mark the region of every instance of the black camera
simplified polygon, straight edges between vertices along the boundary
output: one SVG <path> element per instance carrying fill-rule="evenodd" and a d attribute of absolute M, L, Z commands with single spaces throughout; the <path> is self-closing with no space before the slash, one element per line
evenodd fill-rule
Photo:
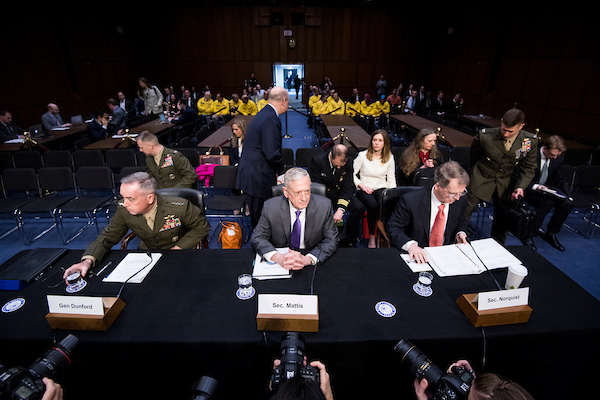
<path fill-rule="evenodd" d="M 433 398 L 437 400 L 466 400 L 468 396 L 474 376 L 471 372 L 461 367 L 453 366 L 450 373 L 443 373 L 436 365 L 415 346 L 406 339 L 403 339 L 394 346 L 394 351 L 400 355 L 402 364 L 408 367 L 409 372 L 419 379 L 425 378 L 428 383 L 428 389 L 433 394 Z"/>
<path fill-rule="evenodd" d="M 297 377 L 306 379 L 320 383 L 319 369 L 308 365 L 304 365 L 305 357 L 305 344 L 303 336 L 297 332 L 288 332 L 282 336 L 281 348 L 280 365 L 274 368 L 271 375 L 271 380 L 272 390 L 275 390 L 283 381 L 293 379 Z"/>
<path fill-rule="evenodd" d="M 39 358 L 27 368 L 15 367 L 8 369 L 4 366 L 0 364 L 0 399 L 36 400 L 41 399 L 46 388 L 42 380 L 45 377 L 56 379 L 57 375 L 71 366 L 72 362 L 72 352 L 78 343 L 78 338 L 70 334 L 56 346 L 47 351 L 43 356 Z"/>
<path fill-rule="evenodd" d="M 211 398 L 216 390 L 218 384 L 217 380 L 211 377 L 207 376 L 203 376 L 197 381 L 196 381 L 192 388 L 192 400 L 207 400 Z"/>

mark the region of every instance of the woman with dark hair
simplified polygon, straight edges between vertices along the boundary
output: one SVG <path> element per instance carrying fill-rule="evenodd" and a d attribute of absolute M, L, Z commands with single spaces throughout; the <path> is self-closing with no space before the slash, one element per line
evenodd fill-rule
<path fill-rule="evenodd" d="M 231 126 L 233 135 L 230 141 L 230 165 L 238 165 L 240 158 L 242 154 L 244 137 L 247 128 L 247 124 L 245 119 L 241 118 L 237 118 L 233 120 Z"/>
<path fill-rule="evenodd" d="M 438 150 L 436 144 L 437 135 L 431 128 L 424 128 L 419 131 L 409 146 L 402 153 L 400 157 L 397 175 L 398 185 L 413 185 L 415 180 L 415 175 L 420 169 L 433 168 L 440 165 L 443 161 L 441 153 Z"/>
<path fill-rule="evenodd" d="M 387 131 L 379 129 L 372 133 L 370 141 L 367 150 L 359 152 L 353 163 L 354 174 L 353 179 L 357 189 L 354 201 L 359 200 L 367 211 L 367 218 L 369 230 L 369 248 L 376 248 L 375 231 L 381 197 L 381 193 L 386 189 L 396 187 L 395 168 L 394 158 L 391 151 L 390 140 Z"/>
<path fill-rule="evenodd" d="M 145 108 L 143 114 L 155 118 L 157 118 L 159 114 L 163 113 L 163 96 L 160 90 L 155 86 L 151 84 L 147 78 L 141 77 L 138 81 L 137 94 L 138 98 L 144 102 L 144 106 Z"/>
<path fill-rule="evenodd" d="M 468 395 L 468 400 L 486 400 L 490 399 L 499 400 L 534 400 L 533 396 L 525 389 L 520 385 L 495 373 L 484 373 L 476 376 L 467 360 L 459 360 L 448 368 L 449 373 L 453 366 L 459 366 L 464 368 L 475 376 Z M 429 400 L 426 390 L 429 384 L 426 379 L 419 380 L 417 377 L 414 382 L 415 395 L 418 400 Z"/>

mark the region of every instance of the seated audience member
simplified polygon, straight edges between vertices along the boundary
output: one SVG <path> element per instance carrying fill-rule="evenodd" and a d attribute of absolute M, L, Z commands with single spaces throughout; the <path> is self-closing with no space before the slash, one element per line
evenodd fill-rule
<path fill-rule="evenodd" d="M 445 116 L 447 108 L 447 105 L 444 99 L 444 93 L 440 90 L 437 95 L 435 100 L 432 101 L 431 108 L 431 114 L 436 116 L 443 117 Z"/>
<path fill-rule="evenodd" d="M 88 124 L 86 128 L 88 136 L 92 142 L 96 142 L 103 139 L 107 138 L 108 133 L 109 117 L 109 113 L 103 110 L 97 110 L 94 114 L 94 119 Z"/>
<path fill-rule="evenodd" d="M 536 209 L 536 217 L 534 223 L 535 232 L 539 232 L 539 236 L 555 248 L 561 251 L 566 250 L 558 240 L 557 236 L 568 216 L 573 206 L 573 202 L 569 199 L 571 193 L 569 178 L 565 175 L 563 166 L 564 160 L 563 152 L 567 150 L 563 138 L 557 135 L 552 135 L 546 140 L 546 144 L 540 148 L 535 174 L 531 184 L 526 189 L 525 200 Z M 541 227 L 546 216 L 553 207 L 554 211 L 548 223 L 545 232 Z M 558 196 L 552 193 L 548 193 L 547 190 L 555 190 L 565 196 Z"/>
<path fill-rule="evenodd" d="M 381 128 L 372 133 L 367 150 L 359 152 L 353 163 L 353 179 L 356 189 L 355 197 L 352 201 L 357 201 L 357 209 L 366 209 L 369 234 L 369 241 L 368 246 L 372 248 L 376 247 L 375 232 L 376 224 L 378 216 L 382 193 L 385 189 L 396 187 L 395 168 L 394 156 L 392 155 L 389 136 L 387 132 Z M 353 218 L 349 218 L 349 224 L 356 225 L 360 222 Z"/>
<path fill-rule="evenodd" d="M 390 112 L 390 104 L 386 101 L 385 96 L 381 96 L 381 98 L 372 104 L 372 114 L 374 117 L 378 117 L 384 115 L 388 115 Z"/>
<path fill-rule="evenodd" d="M 397 175 L 398 184 L 410 186 L 415 184 L 415 174 L 420 170 L 431 169 L 439 165 L 443 162 L 442 155 L 438 150 L 436 144 L 437 135 L 431 128 L 424 128 L 419 131 L 409 146 L 402 153 L 400 157 Z"/>
<path fill-rule="evenodd" d="M 221 123 L 225 122 L 225 119 L 230 116 L 230 111 L 229 100 L 223 97 L 221 93 L 217 93 L 216 98 L 212 105 L 212 115 L 213 121 Z"/>
<path fill-rule="evenodd" d="M 242 118 L 238 118 L 234 119 L 231 125 L 233 135 L 230 141 L 230 164 L 237 166 L 242 155 L 244 138 L 247 127 L 246 121 Z"/>
<path fill-rule="evenodd" d="M 213 111 L 213 107 L 212 106 L 213 102 L 211 93 L 210 91 L 206 91 L 203 97 L 198 100 L 196 109 L 199 116 L 204 115 L 204 116 L 211 115 L 212 115 Z"/>
<path fill-rule="evenodd" d="M 24 130 L 16 125 L 12 120 L 12 115 L 9 111 L 5 110 L 0 110 L 0 143 L 3 143 L 9 140 L 14 139 L 24 139 Z"/>
<path fill-rule="evenodd" d="M 372 114 L 373 102 L 371 98 L 369 93 L 365 93 L 363 99 L 360 104 L 360 108 L 359 110 L 361 115 L 366 116 L 371 116 Z"/>
<path fill-rule="evenodd" d="M 418 97 L 418 94 L 416 90 L 412 90 L 410 91 L 410 95 L 406 100 L 405 109 L 405 113 L 413 115 L 417 114 L 420 104 Z"/>
<path fill-rule="evenodd" d="M 312 111 L 314 105 L 317 101 L 321 100 L 321 95 L 318 87 L 313 87 L 312 91 L 312 95 L 309 97 L 308 104 L 308 109 Z"/>
<path fill-rule="evenodd" d="M 260 84 L 257 84 L 255 88 L 254 89 L 254 97 L 252 100 L 256 103 L 262 99 L 263 99 L 264 95 L 266 91 L 262 88 Z"/>
<path fill-rule="evenodd" d="M 401 96 L 398 95 L 397 90 L 398 89 L 394 88 L 391 93 L 386 99 L 387 102 L 392 106 L 397 105 L 395 106 L 400 105 L 402 104 L 402 100 Z"/>
<path fill-rule="evenodd" d="M 351 96 L 347 102 L 346 105 L 346 115 L 352 117 L 354 117 L 361 114 L 361 99 L 357 88 L 354 88 Z"/>
<path fill-rule="evenodd" d="M 128 116 L 135 116 L 136 112 L 135 107 L 133 101 L 127 99 L 123 91 L 119 91 L 118 93 L 117 91 L 117 98 L 119 107 L 120 107 L 127 112 Z"/>
<path fill-rule="evenodd" d="M 269 91 L 267 90 L 265 90 L 262 97 L 257 103 L 257 111 L 260 112 L 268 103 L 268 99 Z"/>
<path fill-rule="evenodd" d="M 329 105 L 328 100 L 328 94 L 322 94 L 320 99 L 314 103 L 313 102 L 312 110 L 312 114 L 315 116 L 319 116 L 325 114 L 326 116 L 329 111 L 328 108 Z"/>
<path fill-rule="evenodd" d="M 202 211 L 186 199 L 177 197 L 160 195 L 156 193 L 157 187 L 156 180 L 144 172 L 137 172 L 122 178 L 120 189 L 121 197 L 115 214 L 96 240 L 90 244 L 84 252 L 80 262 L 69 267 L 64 274 L 64 278 L 75 272 L 80 272 L 83 277 L 96 263 L 100 262 L 113 246 L 119 242 L 127 233 L 131 229 L 141 240 L 140 248 L 153 250 L 168 249 L 176 250 L 193 248 L 206 237 L 210 229 L 206 217 Z M 161 228 L 155 229 L 156 223 Z"/>
<path fill-rule="evenodd" d="M 231 98 L 229 106 L 230 108 L 230 112 L 232 115 L 236 115 L 240 114 L 239 109 L 242 105 L 243 104 L 238 94 L 233 92 L 232 96 L 232 100 Z"/>
<path fill-rule="evenodd" d="M 519 384 L 509 379 L 507 379 L 495 373 L 489 373 L 475 374 L 469 362 L 465 360 L 459 360 L 448 367 L 447 372 L 451 372 L 452 367 L 459 366 L 464 368 L 475 376 L 468 395 L 468 400 L 487 400 L 491 399 L 498 400 L 534 400 L 533 396 Z M 413 383 L 417 400 L 431 400 L 427 390 L 429 383 L 425 378 L 421 379 L 415 378 Z"/>
<path fill-rule="evenodd" d="M 176 150 L 167 148 L 160 144 L 157 137 L 149 131 L 144 131 L 137 137 L 137 143 L 140 151 L 146 155 L 146 161 L 147 173 L 157 181 L 158 188 L 168 188 L 177 187 L 196 188 L 198 177 L 195 170 L 186 156 Z"/>
<path fill-rule="evenodd" d="M 197 119 L 197 114 L 196 110 L 192 107 L 187 105 L 186 99 L 179 99 L 177 102 L 178 115 L 173 117 L 168 118 L 169 122 L 174 122 L 176 126 L 182 126 L 195 123 Z"/>
<path fill-rule="evenodd" d="M 345 103 L 339 98 L 339 94 L 336 92 L 334 92 L 331 97 L 328 101 L 327 113 L 330 115 L 344 115 L 345 113 Z"/>
<path fill-rule="evenodd" d="M 112 133 L 121 133 L 122 130 L 126 128 L 127 120 L 127 113 L 124 109 L 119 106 L 119 102 L 113 98 L 108 98 L 107 105 L 112 113 L 109 123 L 109 131 Z"/>
<path fill-rule="evenodd" d="M 190 90 L 186 88 L 186 89 L 183 90 L 183 94 L 182 98 L 185 102 L 186 106 L 190 107 L 197 111 L 197 102 L 199 98 L 197 99 L 193 96 Z"/>
<path fill-rule="evenodd" d="M 470 181 L 468 173 L 456 161 L 450 161 L 441 165 L 435 172 L 435 183 L 431 189 L 426 188 L 414 190 L 403 195 L 400 199 L 386 226 L 386 231 L 391 243 L 400 249 L 408 252 L 411 260 L 415 260 L 420 263 L 427 262 L 427 257 L 423 248 L 450 244 L 455 242 L 460 243 L 466 243 L 467 239 L 466 233 L 468 225 L 464 217 L 467 202 L 466 189 Z"/>
<path fill-rule="evenodd" d="M 41 119 L 43 130 L 47 132 L 53 129 L 58 128 L 64 128 L 72 126 L 70 123 L 65 123 L 62 118 L 60 114 L 60 110 L 58 106 L 54 103 L 49 103 L 47 106 L 47 112 L 42 115 Z"/>
<path fill-rule="evenodd" d="M 243 95 L 241 101 L 242 99 L 242 103 L 238 108 L 238 110 L 239 114 L 252 116 L 256 115 L 258 111 L 257 110 L 256 103 L 252 100 L 250 99 L 248 95 Z"/>
<path fill-rule="evenodd" d="M 251 240 L 252 249 L 262 256 L 265 260 L 277 263 L 286 269 L 298 270 L 307 265 L 314 265 L 318 262 L 323 262 L 337 250 L 338 242 L 338 231 L 334 223 L 331 201 L 325 197 L 315 194 L 311 194 L 311 182 L 308 172 L 302 168 L 295 167 L 288 170 L 284 176 L 283 195 L 274 197 L 265 201 L 259 221 L 253 233 Z M 289 247 L 289 253 L 281 254 L 275 249 Z"/>
<path fill-rule="evenodd" d="M 326 196 L 331 200 L 334 211 L 333 219 L 336 224 L 341 223 L 344 215 L 349 206 L 353 196 L 354 191 L 352 167 L 352 163 L 348 163 L 348 148 L 343 144 L 335 144 L 330 151 L 313 156 L 309 165 L 308 170 L 311 181 L 325 185 L 326 189 Z"/>

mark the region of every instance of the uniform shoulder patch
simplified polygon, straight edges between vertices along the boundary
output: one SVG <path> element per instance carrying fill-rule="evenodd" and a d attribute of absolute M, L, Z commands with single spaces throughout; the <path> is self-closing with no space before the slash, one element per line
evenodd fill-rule
<path fill-rule="evenodd" d="M 186 203 L 179 201 L 172 201 L 171 204 L 174 205 L 178 206 L 182 206 Z"/>

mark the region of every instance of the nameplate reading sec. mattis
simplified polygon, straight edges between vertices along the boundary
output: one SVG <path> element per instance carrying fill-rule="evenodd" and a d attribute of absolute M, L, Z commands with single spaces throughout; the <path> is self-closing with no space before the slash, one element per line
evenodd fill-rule
<path fill-rule="evenodd" d="M 281 314 L 314 315 L 318 314 L 318 297 L 315 295 L 296 295 L 274 294 L 259 294 L 258 301 L 258 314 Z"/>
<path fill-rule="evenodd" d="M 102 297 L 70 296 L 48 295 L 47 298 L 50 313 L 65 314 L 96 315 L 104 315 L 103 301 Z"/>
<path fill-rule="evenodd" d="M 476 299 L 479 311 L 489 310 L 510 307 L 528 305 L 529 287 L 516 289 L 485 292 L 479 293 Z"/>

